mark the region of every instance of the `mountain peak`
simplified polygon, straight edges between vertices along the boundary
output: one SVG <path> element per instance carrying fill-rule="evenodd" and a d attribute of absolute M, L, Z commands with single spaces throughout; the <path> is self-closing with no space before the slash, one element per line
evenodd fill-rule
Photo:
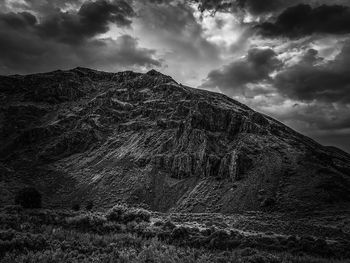
<path fill-rule="evenodd" d="M 165 76 L 165 75 L 159 72 L 154 69 L 153 69 L 149 71 L 145 74 L 152 76 Z"/>
<path fill-rule="evenodd" d="M 173 78 L 160 72 L 153 69 L 149 71 L 145 74 L 148 76 L 157 77 L 163 78 L 169 80 L 169 82 L 171 81 L 177 83 Z"/>

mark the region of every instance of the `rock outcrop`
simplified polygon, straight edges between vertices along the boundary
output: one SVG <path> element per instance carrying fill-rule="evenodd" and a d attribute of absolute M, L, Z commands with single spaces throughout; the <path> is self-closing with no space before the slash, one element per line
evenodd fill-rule
<path fill-rule="evenodd" d="M 268 209 L 283 210 L 294 210 L 350 205 L 350 155 L 330 147 L 325 147 L 285 126 L 272 118 L 256 112 L 244 105 L 221 94 L 195 89 L 179 84 L 170 77 L 153 70 L 145 74 L 131 72 L 109 73 L 82 68 L 76 68 L 68 71 L 61 71 L 23 76 L 0 76 L 0 161 L 1 182 L 0 186 L 1 204 L 10 203 L 15 191 L 25 185 L 33 185 L 43 192 L 45 205 L 54 207 L 67 206 L 87 200 L 94 200 L 95 205 L 102 208 L 110 207 L 120 201 L 143 205 L 159 211 L 204 212 L 219 212 L 230 213 L 235 211 Z"/>

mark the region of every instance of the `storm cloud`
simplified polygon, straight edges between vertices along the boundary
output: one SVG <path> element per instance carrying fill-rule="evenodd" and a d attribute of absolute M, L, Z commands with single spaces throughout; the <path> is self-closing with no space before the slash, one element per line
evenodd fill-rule
<path fill-rule="evenodd" d="M 209 87 L 218 87 L 222 91 L 229 94 L 243 94 L 246 89 L 246 84 L 252 83 L 253 84 L 265 82 L 271 80 L 270 74 L 274 71 L 281 67 L 281 63 L 272 49 L 265 49 L 253 48 L 248 51 L 247 56 L 231 63 L 218 70 L 214 70 L 209 73 L 206 82 L 202 86 L 202 88 Z"/>
<path fill-rule="evenodd" d="M 105 0 L 99 0 L 94 2 L 89 1 L 82 3 L 78 10 L 64 11 L 57 7 L 49 12 L 39 13 L 34 9 L 33 13 L 27 11 L 17 12 L 0 13 L 0 72 L 4 74 L 23 73 L 31 73 L 41 71 L 53 70 L 59 68 L 68 68 L 83 65 L 89 67 L 96 67 L 100 69 L 120 69 L 124 66 L 135 67 L 157 67 L 161 66 L 161 61 L 155 57 L 156 51 L 151 49 L 140 47 L 136 38 L 126 34 L 114 38 L 98 36 L 109 31 L 111 23 L 120 28 L 127 28 L 131 26 L 135 12 L 130 4 L 122 0 L 109 1 Z M 49 10 L 49 7 L 34 1 L 32 4 L 39 10 Z M 25 7 L 31 8 L 31 5 Z"/>
<path fill-rule="evenodd" d="M 280 72 L 276 76 L 274 80 L 274 85 L 280 93 L 290 98 L 302 101 L 316 101 L 329 102 L 350 103 L 350 42 L 348 42 L 334 60 L 330 61 L 326 61 L 319 63 L 321 59 L 317 59 L 317 52 L 313 51 L 307 53 L 299 63 Z"/>
<path fill-rule="evenodd" d="M 99 34 L 106 33 L 109 29 L 109 23 L 114 23 L 120 27 L 130 26 L 132 22 L 130 19 L 134 14 L 132 7 L 126 2 L 122 0 L 119 0 L 111 2 L 104 0 L 99 0 L 95 2 L 85 2 L 76 13 L 64 12 L 60 11 L 43 18 L 41 23 L 36 26 L 35 28 L 40 36 L 44 38 L 53 38 L 63 42 L 74 43 L 78 43 Z"/>
<path fill-rule="evenodd" d="M 259 0 L 195 0 L 199 5 L 199 9 L 202 11 L 206 10 L 221 11 L 227 11 L 236 12 L 240 10 L 242 11 L 246 11 L 250 13 L 255 15 L 267 13 L 275 11 L 280 9 L 293 2 L 289 0 L 272 0 L 267 4 L 266 2 Z"/>
<path fill-rule="evenodd" d="M 350 9 L 348 6 L 334 5 L 324 5 L 313 8 L 309 5 L 305 4 L 300 4 L 300 5 L 289 7 L 278 16 L 275 22 L 266 22 L 257 26 L 259 33 L 263 35 L 263 36 L 274 37 L 278 36 L 294 38 L 302 37 L 314 34 L 320 34 L 324 33 L 329 34 L 345 34 L 350 33 Z"/>

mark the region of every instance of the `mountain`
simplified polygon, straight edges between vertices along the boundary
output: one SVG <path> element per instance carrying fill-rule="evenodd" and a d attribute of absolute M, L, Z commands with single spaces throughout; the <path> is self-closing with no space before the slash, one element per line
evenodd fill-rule
<path fill-rule="evenodd" d="M 179 84 L 170 77 L 153 70 L 145 74 L 130 72 L 109 73 L 83 68 L 76 68 L 68 71 L 60 71 L 22 76 L 18 75 L 0 77 L 0 197 L 0 205 L 12 203 L 15 191 L 25 186 L 32 185 L 42 192 L 45 206 L 52 207 L 70 207 L 75 203 L 82 203 L 92 199 L 96 208 L 108 208 L 121 201 L 159 211 L 184 212 L 213 212 L 232 213 L 236 211 L 259 210 L 289 211 L 333 207 L 348 207 L 350 203 L 350 155 L 330 147 L 325 147 L 285 126 L 281 123 L 221 94 L 195 89 Z"/>

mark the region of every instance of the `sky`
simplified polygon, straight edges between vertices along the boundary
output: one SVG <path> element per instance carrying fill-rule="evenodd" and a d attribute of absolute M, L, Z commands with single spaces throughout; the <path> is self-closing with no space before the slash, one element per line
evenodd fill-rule
<path fill-rule="evenodd" d="M 350 0 L 344 0 L 180 0 L 21 0 L 0 0 L 0 75 L 37 73 L 60 69 L 69 69 L 79 66 L 114 72 L 129 70 L 144 72 L 154 69 L 171 76 L 178 82 L 193 87 L 222 93 L 278 120 L 325 145 L 332 145 L 350 152 Z"/>

